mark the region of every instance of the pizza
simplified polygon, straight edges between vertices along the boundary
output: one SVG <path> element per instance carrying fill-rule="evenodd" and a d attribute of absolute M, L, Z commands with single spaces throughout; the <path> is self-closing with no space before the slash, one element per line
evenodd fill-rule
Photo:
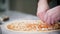
<path fill-rule="evenodd" d="M 45 23 L 42 22 L 44 21 L 38 20 L 24 20 L 22 21 L 14 21 L 10 23 L 6 26 L 7 28 L 7 29 L 15 31 L 40 31 L 53 30 L 60 29 L 60 24 L 58 23 L 52 24 L 54 25 L 49 25 Z"/>

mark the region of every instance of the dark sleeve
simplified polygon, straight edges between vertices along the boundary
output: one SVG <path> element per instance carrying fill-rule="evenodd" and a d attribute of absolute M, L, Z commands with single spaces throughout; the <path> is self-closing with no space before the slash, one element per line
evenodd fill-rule
<path fill-rule="evenodd" d="M 57 0 L 51 0 L 51 2 L 49 4 L 50 8 L 54 8 L 53 7 L 57 6 Z"/>
<path fill-rule="evenodd" d="M 60 5 L 60 0 L 57 0 L 57 5 Z"/>

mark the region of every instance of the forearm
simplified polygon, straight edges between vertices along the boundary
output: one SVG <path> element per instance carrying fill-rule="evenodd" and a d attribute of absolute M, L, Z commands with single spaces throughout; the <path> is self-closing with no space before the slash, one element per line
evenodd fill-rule
<path fill-rule="evenodd" d="M 49 8 L 47 0 L 39 0 L 38 5 L 37 11 L 38 13 L 41 12 L 46 12 Z"/>

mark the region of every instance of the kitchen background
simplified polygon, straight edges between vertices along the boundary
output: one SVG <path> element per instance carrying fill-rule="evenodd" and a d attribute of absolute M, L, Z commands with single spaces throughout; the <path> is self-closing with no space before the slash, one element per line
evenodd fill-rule
<path fill-rule="evenodd" d="M 15 18 L 13 19 L 24 18 L 29 18 L 27 19 L 32 18 L 30 19 L 35 18 L 36 18 L 35 14 L 36 15 L 37 4 L 37 0 L 0 0 L 0 17 L 4 16 L 2 17 L 7 16 L 8 16 L 12 19 Z M 17 16 L 17 17 L 16 18 L 16 16 Z"/>
<path fill-rule="evenodd" d="M 0 12 L 3 12 L 5 10 L 6 11 L 6 10 L 14 10 L 14 11 L 24 12 L 25 13 L 36 15 L 36 12 L 37 12 L 37 3 L 38 3 L 38 0 L 0 0 Z M 52 0 L 52 2 L 50 2 L 50 4 L 49 4 L 52 7 L 55 6 L 57 3 L 56 3 L 56 0 Z M 52 6 L 51 5 L 52 5 Z"/>
<path fill-rule="evenodd" d="M 3 12 L 3 10 L 9 10 L 7 9 L 12 10 L 13 10 L 21 12 L 23 12 L 31 14 L 36 14 L 37 4 L 37 0 L 0 0 L 0 12 Z"/>

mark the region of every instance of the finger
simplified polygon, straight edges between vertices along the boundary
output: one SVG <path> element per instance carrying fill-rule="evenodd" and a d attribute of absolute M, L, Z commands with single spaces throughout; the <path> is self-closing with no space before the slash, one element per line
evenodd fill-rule
<path fill-rule="evenodd" d="M 52 24 L 57 23 L 55 22 L 59 19 L 57 13 L 56 13 L 52 15 L 52 22 L 53 20 Z"/>
<path fill-rule="evenodd" d="M 45 23 L 49 24 L 50 25 L 52 24 L 50 23 L 51 21 L 51 19 L 49 15 L 47 13 L 44 18 Z"/>
<path fill-rule="evenodd" d="M 51 25 L 51 17 L 49 16 L 47 16 L 47 24 Z"/>
<path fill-rule="evenodd" d="M 48 15 L 49 14 L 45 14 L 44 19 L 44 21 L 47 21 Z"/>
<path fill-rule="evenodd" d="M 55 22 L 55 18 L 51 17 L 51 24 L 54 24 Z"/>
<path fill-rule="evenodd" d="M 51 24 L 54 24 L 55 23 L 56 15 L 57 14 L 53 14 L 51 17 Z"/>

